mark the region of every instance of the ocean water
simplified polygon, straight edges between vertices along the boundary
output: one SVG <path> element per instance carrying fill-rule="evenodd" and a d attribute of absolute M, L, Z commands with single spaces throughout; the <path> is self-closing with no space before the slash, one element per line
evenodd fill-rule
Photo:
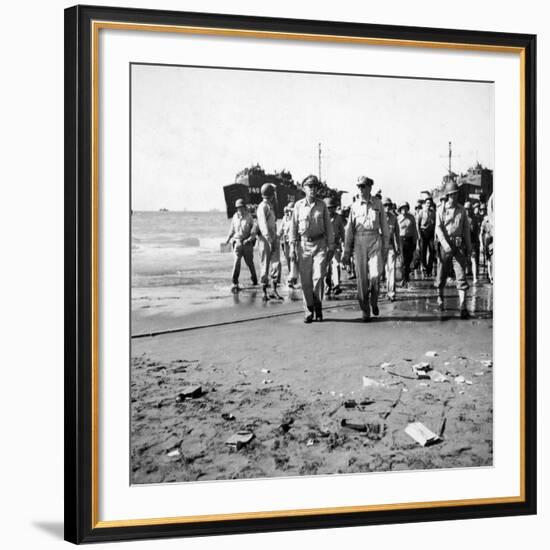
<path fill-rule="evenodd" d="M 131 225 L 132 241 L 131 265 L 132 266 L 132 287 L 173 286 L 195 286 L 227 284 L 232 264 L 232 254 L 220 252 L 220 243 L 224 242 L 229 229 L 230 222 L 224 212 L 146 212 L 134 211 L 132 217 Z"/>

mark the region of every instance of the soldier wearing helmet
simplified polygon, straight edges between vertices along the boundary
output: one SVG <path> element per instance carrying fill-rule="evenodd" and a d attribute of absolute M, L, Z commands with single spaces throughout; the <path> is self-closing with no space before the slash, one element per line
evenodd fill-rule
<path fill-rule="evenodd" d="M 302 289 L 305 314 L 304 323 L 312 323 L 314 314 L 317 321 L 322 321 L 322 301 L 324 289 L 324 279 L 326 275 L 327 252 L 332 252 L 334 248 L 334 233 L 327 206 L 317 195 L 320 185 L 318 178 L 310 174 L 302 183 L 306 196 L 295 204 L 289 235 L 292 256 L 297 259 Z"/>
<path fill-rule="evenodd" d="M 402 263 L 402 285 L 404 288 L 408 287 L 410 280 L 411 263 L 414 257 L 414 253 L 418 246 L 419 240 L 418 230 L 416 220 L 413 215 L 409 213 L 410 207 L 409 203 L 405 201 L 400 204 L 398 210 L 399 213 L 398 218 L 399 233 L 401 249 Z"/>
<path fill-rule="evenodd" d="M 295 203 L 290 201 L 284 209 L 284 215 L 279 235 L 282 250 L 285 257 L 288 271 L 288 275 L 287 284 L 290 289 L 294 288 L 297 283 L 298 277 L 298 270 L 297 263 L 291 255 L 290 250 L 289 232 L 292 219 L 292 215 Z"/>
<path fill-rule="evenodd" d="M 261 188 L 261 193 L 263 198 L 262 202 L 258 205 L 257 212 L 258 233 L 260 257 L 260 280 L 262 284 L 263 296 L 264 300 L 268 301 L 267 288 L 271 278 L 272 291 L 269 297 L 280 299 L 277 289 L 277 285 L 280 278 L 281 267 L 280 258 L 280 247 L 276 221 L 276 215 L 274 206 L 275 198 L 275 186 L 269 183 L 265 183 Z"/>
<path fill-rule="evenodd" d="M 351 207 L 349 220 L 345 232 L 345 247 L 342 262 L 346 265 L 350 263 L 351 254 L 354 256 L 357 278 L 358 296 L 364 322 L 369 322 L 371 309 L 375 316 L 379 315 L 378 301 L 379 281 L 382 270 L 384 252 L 389 246 L 389 233 L 386 216 L 381 200 L 371 195 L 373 180 L 362 175 L 358 180 L 357 185 L 360 193 L 358 199 L 354 201 Z"/>
<path fill-rule="evenodd" d="M 452 265 L 454 269 L 459 297 L 460 316 L 466 319 L 469 315 L 466 305 L 466 292 L 469 286 L 466 280 L 466 266 L 472 250 L 470 226 L 466 210 L 458 202 L 458 185 L 453 180 L 446 184 L 445 191 L 446 201 L 436 214 L 436 233 L 439 246 L 440 260 L 435 285 L 438 290 L 438 305 L 441 312 L 445 309 L 444 298 L 444 289 Z"/>
<path fill-rule="evenodd" d="M 387 292 L 388 299 L 393 302 L 395 299 L 396 294 L 395 287 L 395 277 L 396 259 L 400 252 L 400 248 L 399 228 L 396 215 L 392 212 L 393 204 L 390 198 L 386 197 L 383 202 L 387 220 L 389 236 L 388 240 L 389 244 L 388 248 L 385 254 L 384 265 L 386 278 Z"/>
<path fill-rule="evenodd" d="M 256 272 L 253 259 L 253 249 L 256 239 L 257 227 L 251 214 L 247 212 L 246 206 L 243 199 L 237 199 L 235 203 L 236 211 L 231 220 L 231 226 L 225 243 L 232 243 L 234 258 L 234 262 L 232 272 L 232 292 L 236 293 L 240 290 L 239 283 L 241 260 L 244 260 L 250 271 L 253 286 L 258 284 Z"/>
<path fill-rule="evenodd" d="M 341 275 L 341 268 L 340 264 L 342 255 L 342 248 L 344 239 L 345 225 L 341 215 L 337 213 L 337 200 L 333 197 L 328 197 L 323 200 L 327 206 L 334 233 L 334 253 L 328 253 L 327 262 L 327 271 L 326 275 L 327 291 L 327 295 L 331 294 L 338 295 L 342 292 L 340 287 Z"/>

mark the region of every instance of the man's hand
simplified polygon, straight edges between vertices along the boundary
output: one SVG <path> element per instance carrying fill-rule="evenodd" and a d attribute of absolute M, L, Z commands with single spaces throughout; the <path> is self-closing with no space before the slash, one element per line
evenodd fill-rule
<path fill-rule="evenodd" d="M 291 260 L 297 263 L 297 256 L 296 245 L 295 243 L 291 243 L 289 248 L 290 256 Z"/>

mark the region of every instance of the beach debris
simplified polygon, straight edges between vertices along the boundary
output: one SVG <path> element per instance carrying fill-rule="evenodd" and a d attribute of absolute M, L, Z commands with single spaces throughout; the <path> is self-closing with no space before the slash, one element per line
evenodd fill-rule
<path fill-rule="evenodd" d="M 409 423 L 405 429 L 405 433 L 413 439 L 422 446 L 427 446 L 435 443 L 440 441 L 440 437 L 434 433 L 423 424 L 420 422 L 412 422 L 414 423 Z"/>
<path fill-rule="evenodd" d="M 424 354 L 428 357 L 437 357 L 438 355 L 439 354 L 435 351 L 428 351 Z"/>
<path fill-rule="evenodd" d="M 454 378 L 455 383 L 460 384 L 462 384 L 466 382 L 464 376 L 460 375 Z"/>
<path fill-rule="evenodd" d="M 459 393 L 459 394 L 463 394 L 466 392 L 464 390 L 460 390 Z"/>
<path fill-rule="evenodd" d="M 474 383 L 470 380 L 465 380 L 465 382 L 467 385 L 471 385 Z"/>
<path fill-rule="evenodd" d="M 198 385 L 194 386 L 188 386 L 183 388 L 180 392 L 177 398 L 178 403 L 186 399 L 191 398 L 196 398 L 200 397 L 203 393 L 202 391 L 202 387 Z"/>
<path fill-rule="evenodd" d="M 386 386 L 382 383 L 369 377 L 364 376 L 362 377 L 363 387 L 384 387 Z"/>
<path fill-rule="evenodd" d="M 424 382 L 421 382 L 417 385 L 423 387 L 427 387 L 428 385 L 428 384 Z"/>
<path fill-rule="evenodd" d="M 425 362 L 422 362 L 412 365 L 412 370 L 415 375 L 417 379 L 430 379 L 428 372 L 432 369 L 429 363 Z"/>
<path fill-rule="evenodd" d="M 271 379 L 264 379 L 263 381 L 262 379 L 262 384 L 269 384 L 273 383 L 273 380 Z"/>
<path fill-rule="evenodd" d="M 366 432 L 367 430 L 366 425 L 363 423 L 356 423 L 350 422 L 346 419 L 342 419 L 341 424 L 342 427 L 351 429 L 357 431 L 362 432 Z"/>
<path fill-rule="evenodd" d="M 378 440 L 382 438 L 384 434 L 385 428 L 385 423 L 378 421 L 371 421 L 364 423 L 358 423 L 350 422 L 346 419 L 342 419 L 341 424 L 342 427 L 354 430 L 365 434 L 369 439 Z"/>
<path fill-rule="evenodd" d="M 384 370 L 389 367 L 393 366 L 392 363 L 386 362 L 384 362 L 380 364 L 380 368 Z"/>
<path fill-rule="evenodd" d="M 372 404 L 375 403 L 375 400 L 371 398 L 367 397 L 365 398 L 363 398 L 359 403 L 360 406 L 367 406 Z"/>
<path fill-rule="evenodd" d="M 336 394 L 336 392 L 335 391 L 331 391 L 329 392 L 331 396 L 335 396 Z"/>
<path fill-rule="evenodd" d="M 329 427 L 324 425 L 318 428 L 319 435 L 322 437 L 328 437 L 330 434 L 331 433 Z"/>
<path fill-rule="evenodd" d="M 480 372 L 476 372 L 475 371 L 474 376 L 480 377 L 484 375 L 484 372 L 482 371 L 478 371 Z"/>
<path fill-rule="evenodd" d="M 487 368 L 492 368 L 493 364 L 494 363 L 490 360 L 483 360 L 482 359 L 481 364 Z"/>
<path fill-rule="evenodd" d="M 429 373 L 429 375 L 430 379 L 434 382 L 444 382 L 448 380 L 448 378 L 440 372 L 435 370 L 434 370 Z"/>
<path fill-rule="evenodd" d="M 348 409 L 354 408 L 357 406 L 357 402 L 353 399 L 349 399 L 351 400 L 346 400 L 344 403 L 344 407 Z"/>
<path fill-rule="evenodd" d="M 235 416 L 231 413 L 222 413 L 221 417 L 225 420 L 230 421 L 231 421 L 235 420 Z"/>
<path fill-rule="evenodd" d="M 307 440 L 306 445 L 306 446 L 310 447 L 308 446 L 313 446 L 315 444 L 315 440 L 312 438 L 311 438 Z"/>
<path fill-rule="evenodd" d="M 181 453 L 179 449 L 173 449 L 173 450 L 168 452 L 167 455 L 167 456 L 171 458 L 175 458 L 181 456 Z"/>
<path fill-rule="evenodd" d="M 269 374 L 271 372 L 270 369 L 264 368 L 260 370 L 262 371 L 261 372 L 265 374 Z"/>
<path fill-rule="evenodd" d="M 247 445 L 254 438 L 254 434 L 251 432 L 246 430 L 242 430 L 234 434 L 227 440 L 225 444 L 232 450 L 236 451 L 240 450 L 243 446 Z"/>

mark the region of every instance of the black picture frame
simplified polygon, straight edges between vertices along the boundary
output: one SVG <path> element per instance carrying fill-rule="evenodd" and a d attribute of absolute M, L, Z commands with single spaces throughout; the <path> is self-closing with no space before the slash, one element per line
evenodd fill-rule
<path fill-rule="evenodd" d="M 65 10 L 65 450 L 65 540 L 75 543 L 290 530 L 536 514 L 536 300 L 536 39 L 534 35 L 320 21 L 90 6 L 76 6 Z M 92 327 L 94 312 L 92 262 L 93 213 L 92 208 L 92 55 L 91 24 L 99 20 L 158 25 L 175 25 L 317 35 L 331 35 L 453 44 L 514 47 L 522 50 L 524 58 L 524 179 L 523 204 L 526 215 L 522 240 L 524 276 L 522 290 L 524 313 L 524 375 L 523 416 L 524 500 L 517 502 L 327 514 L 159 524 L 115 526 L 99 526 L 94 520 L 94 500 L 92 447 L 93 407 L 92 376 Z"/>

